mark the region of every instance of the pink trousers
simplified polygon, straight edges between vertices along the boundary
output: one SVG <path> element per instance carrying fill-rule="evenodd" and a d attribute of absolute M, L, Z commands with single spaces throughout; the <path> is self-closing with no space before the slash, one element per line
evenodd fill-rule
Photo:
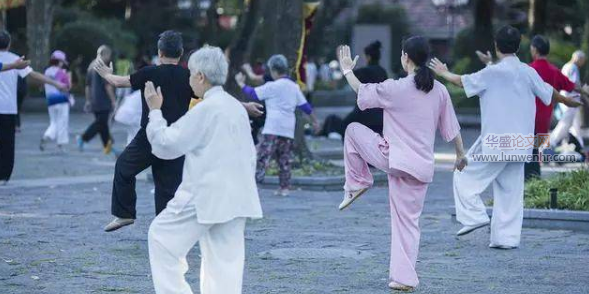
<path fill-rule="evenodd" d="M 388 159 L 389 147 L 385 139 L 365 126 L 358 123 L 351 123 L 346 130 L 344 144 L 344 157 L 346 182 L 344 187 L 345 191 L 353 191 L 372 186 L 373 180 L 368 164 L 388 173 L 390 211 L 391 217 L 391 248 L 390 271 L 389 277 L 391 281 L 413 287 L 417 286 L 419 282 L 415 268 L 419 247 L 420 236 L 419 219 L 422 211 L 428 184 L 420 181 L 405 172 L 390 168 Z"/>

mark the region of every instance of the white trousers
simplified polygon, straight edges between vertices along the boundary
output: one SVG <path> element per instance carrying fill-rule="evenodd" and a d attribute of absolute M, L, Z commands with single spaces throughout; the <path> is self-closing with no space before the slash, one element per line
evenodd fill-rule
<path fill-rule="evenodd" d="M 482 192 L 486 190 L 489 185 L 493 183 L 493 213 L 491 223 L 491 234 L 490 239 L 491 245 L 519 246 L 523 219 L 524 162 L 475 162 L 471 159 L 468 166 L 461 172 L 455 171 L 453 185 L 457 220 L 465 226 L 475 225 L 489 221 L 485 205 L 480 196 Z M 469 154 L 480 154 L 480 139 L 469 149 Z"/>
<path fill-rule="evenodd" d="M 568 138 L 568 134 L 571 133 L 580 143 L 583 148 L 583 140 L 581 132 L 582 115 L 579 108 L 568 107 L 560 103 L 559 106 L 563 111 L 563 116 L 559 121 L 557 125 L 550 135 L 550 143 L 552 147 L 556 146 L 561 143 L 564 139 Z"/>
<path fill-rule="evenodd" d="M 56 141 L 56 143 L 60 145 L 67 144 L 69 141 L 69 114 L 70 108 L 69 103 L 59 103 L 48 107 L 48 111 L 50 120 L 50 125 L 46 130 L 44 134 L 44 138 Z"/>
<path fill-rule="evenodd" d="M 157 216 L 149 228 L 148 241 L 150 261 L 155 290 L 156 294 L 189 294 L 193 293 L 184 276 L 188 269 L 186 257 L 195 244 L 199 242 L 201 254 L 200 283 L 200 294 L 238 294 L 242 293 L 243 272 L 245 256 L 244 236 L 245 224 L 245 218 L 238 218 L 222 224 L 201 224 L 197 222 L 196 211 L 193 205 L 188 205 L 181 212 L 175 213 L 166 208 Z"/>

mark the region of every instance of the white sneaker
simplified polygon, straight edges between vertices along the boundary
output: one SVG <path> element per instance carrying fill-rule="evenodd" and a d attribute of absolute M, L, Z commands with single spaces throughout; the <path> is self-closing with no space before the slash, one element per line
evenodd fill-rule
<path fill-rule="evenodd" d="M 390 282 L 388 286 L 393 290 L 409 292 L 413 291 L 415 288 L 415 287 L 403 285 L 395 282 Z"/>
<path fill-rule="evenodd" d="M 120 218 L 117 217 L 107 225 L 104 229 L 105 232 L 111 232 L 119 229 L 125 226 L 126 226 L 130 225 L 134 223 L 134 219 L 130 219 Z"/>
<path fill-rule="evenodd" d="M 346 208 L 350 205 L 358 198 L 368 190 L 368 188 L 364 188 L 356 191 L 345 191 L 344 194 L 343 200 L 339 206 L 339 210 L 342 210 Z"/>
<path fill-rule="evenodd" d="M 464 226 L 455 234 L 458 236 L 462 236 L 470 233 L 478 229 L 489 225 L 490 222 L 488 221 L 480 224 L 469 226 Z"/>
<path fill-rule="evenodd" d="M 274 192 L 274 195 L 279 196 L 280 196 L 284 197 L 289 196 L 290 192 L 290 190 L 288 189 L 279 189 Z"/>

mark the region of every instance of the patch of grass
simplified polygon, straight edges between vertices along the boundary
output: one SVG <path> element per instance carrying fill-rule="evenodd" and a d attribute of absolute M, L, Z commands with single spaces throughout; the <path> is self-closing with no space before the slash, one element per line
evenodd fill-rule
<path fill-rule="evenodd" d="M 549 208 L 550 196 L 550 189 L 555 187 L 558 191 L 558 209 L 589 211 L 589 169 L 579 169 L 572 171 L 558 174 L 552 177 L 544 179 L 533 179 L 526 183 L 525 190 L 525 206 L 529 208 L 539 208 L 544 209 Z"/>

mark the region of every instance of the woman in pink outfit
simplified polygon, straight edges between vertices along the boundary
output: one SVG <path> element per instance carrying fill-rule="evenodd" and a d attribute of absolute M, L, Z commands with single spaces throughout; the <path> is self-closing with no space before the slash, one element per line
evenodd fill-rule
<path fill-rule="evenodd" d="M 344 143 L 345 176 L 346 178 L 344 198 L 339 210 L 346 208 L 373 184 L 373 178 L 370 172 L 369 165 L 388 173 L 390 207 L 392 232 L 390 271 L 390 288 L 398 290 L 411 290 L 419 284 L 415 268 L 420 238 L 419 220 L 428 186 L 433 179 L 434 167 L 434 146 L 436 130 L 439 129 L 442 138 L 448 142 L 454 140 L 456 151 L 455 169 L 462 170 L 467 164 L 463 148 L 459 125 L 447 89 L 439 82 L 434 79 L 434 74 L 426 65 L 429 59 L 430 51 L 427 40 L 422 37 L 412 37 L 403 42 L 402 65 L 408 76 L 397 80 L 389 79 L 379 84 L 361 84 L 352 71 L 356 63 L 358 57 L 352 60 L 349 46 L 339 46 L 338 53 L 340 66 L 350 86 L 358 93 L 357 104 L 361 110 L 372 108 L 382 108 L 384 113 L 383 137 L 361 124 L 353 123 L 347 127 Z"/>

